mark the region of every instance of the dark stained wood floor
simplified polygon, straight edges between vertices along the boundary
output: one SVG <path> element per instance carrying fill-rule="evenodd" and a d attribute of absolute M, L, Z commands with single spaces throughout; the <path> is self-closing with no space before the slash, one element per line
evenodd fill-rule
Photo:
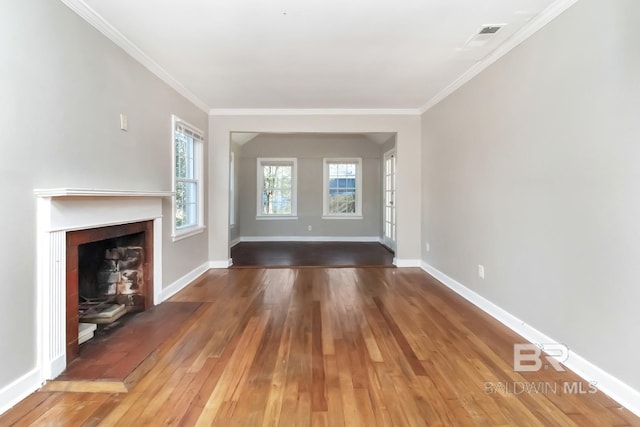
<path fill-rule="evenodd" d="M 231 255 L 234 267 L 259 266 L 267 267 L 276 266 L 349 266 L 353 267 L 362 266 L 392 266 L 394 254 L 384 246 L 376 242 L 241 242 L 231 248 Z"/>
<path fill-rule="evenodd" d="M 0 418 L 0 425 L 119 426 L 157 425 L 206 426 L 392 426 L 640 426 L 640 419 L 603 394 L 573 394 L 551 389 L 517 394 L 488 388 L 487 384 L 556 384 L 580 382 L 587 391 L 589 386 L 569 371 L 513 372 L 513 345 L 523 339 L 418 269 L 364 268 L 243 269 L 213 270 L 164 304 L 194 303 L 199 305 L 187 321 L 158 348 L 157 363 L 126 393 L 36 392 Z"/>

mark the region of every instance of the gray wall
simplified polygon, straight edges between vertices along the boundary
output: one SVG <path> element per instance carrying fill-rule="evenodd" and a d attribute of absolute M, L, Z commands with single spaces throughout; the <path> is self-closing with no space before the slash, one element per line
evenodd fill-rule
<path fill-rule="evenodd" d="M 447 274 L 635 388 L 640 389 L 639 341 L 636 330 L 640 320 L 640 261 L 640 142 L 640 28 L 637 23 L 640 5 L 636 0 L 598 1 L 582 0 L 423 116 L 423 193 L 422 236 L 423 260 Z M 477 276 L 477 264 L 486 266 L 486 280 Z M 425 242 L 431 243 L 431 252 L 424 252 Z"/>
<path fill-rule="evenodd" d="M 34 188 L 76 187 L 106 189 L 169 190 L 171 186 L 171 113 L 175 114 L 207 131 L 207 116 L 162 82 L 58 1 L 40 0 L 3 0 L 0 9 L 0 123 L 2 130 L 0 168 L 1 219 L 0 224 L 0 257 L 3 275 L 0 288 L 5 304 L 0 313 L 0 389 L 36 368 L 36 234 L 36 199 L 33 193 Z M 163 283 L 168 284 L 207 261 L 207 234 L 203 234 L 174 243 L 168 238 L 163 243 Z M 170 201 L 164 204 L 164 234 L 168 237 L 170 228 Z M 125 132 L 119 130 L 119 113 L 128 114 L 130 131 Z"/>
<path fill-rule="evenodd" d="M 360 135 L 286 134 L 262 134 L 243 145 L 240 165 L 239 190 L 239 223 L 241 236 L 369 236 L 380 237 L 381 221 L 381 146 Z M 256 220 L 256 174 L 258 157 L 297 157 L 298 183 L 297 220 Z M 361 157 L 363 166 L 363 187 L 362 220 L 352 219 L 322 219 L 323 187 L 323 157 Z M 312 225 L 312 231 L 308 231 L 308 225 Z"/>

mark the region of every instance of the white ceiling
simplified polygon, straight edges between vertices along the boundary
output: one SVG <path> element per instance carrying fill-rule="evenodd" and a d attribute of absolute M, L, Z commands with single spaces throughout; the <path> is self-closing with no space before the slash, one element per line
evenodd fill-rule
<path fill-rule="evenodd" d="M 571 1 L 565 0 L 194 0 L 62 0 L 121 45 L 148 66 L 204 108 L 221 109 L 419 109 L 439 98 L 445 89 L 479 63 L 500 45 L 538 16 Z M 472 47 L 466 42 L 486 24 L 507 24 L 484 46 Z"/>

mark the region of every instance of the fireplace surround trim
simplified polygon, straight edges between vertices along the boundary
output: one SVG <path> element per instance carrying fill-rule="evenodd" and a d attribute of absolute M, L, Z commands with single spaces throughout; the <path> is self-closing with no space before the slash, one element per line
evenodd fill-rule
<path fill-rule="evenodd" d="M 153 300 L 159 304 L 162 287 L 162 198 L 173 196 L 174 192 L 164 191 L 141 191 L 57 188 L 56 189 L 34 190 L 37 200 L 37 313 L 38 361 L 40 366 L 41 382 L 57 377 L 66 367 L 66 233 L 70 231 L 153 220 L 154 261 L 153 272 Z"/>

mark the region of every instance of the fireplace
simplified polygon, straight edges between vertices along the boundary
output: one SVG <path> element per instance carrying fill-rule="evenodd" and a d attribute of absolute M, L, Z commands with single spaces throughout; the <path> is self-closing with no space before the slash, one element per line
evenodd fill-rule
<path fill-rule="evenodd" d="M 96 324 L 100 325 L 112 323 L 127 313 L 143 311 L 153 305 L 153 260 L 153 220 L 134 223 L 66 232 L 67 247 L 66 252 L 66 358 L 67 364 L 79 354 L 79 339 L 78 328 L 81 323 Z"/>
<path fill-rule="evenodd" d="M 143 264 L 149 264 L 143 273 L 144 309 L 162 301 L 162 261 L 163 199 L 173 196 L 173 192 L 81 189 L 62 188 L 33 191 L 37 197 L 37 323 L 39 344 L 38 349 L 38 370 L 42 382 L 56 377 L 66 369 L 68 355 L 77 354 L 77 340 L 79 311 L 78 270 L 73 263 L 67 264 L 67 257 L 72 261 L 78 256 L 78 250 L 68 250 L 68 238 L 78 246 L 95 241 L 145 232 L 144 242 L 152 238 L 151 243 L 145 243 Z M 139 227 L 138 223 L 144 223 L 143 229 L 128 230 L 123 234 L 119 231 L 112 235 L 113 227 Z M 104 233 L 104 237 L 77 238 L 86 230 L 99 233 Z M 129 273 L 120 286 L 132 285 L 133 279 Z M 134 241 L 124 243 L 124 247 L 132 248 L 142 246 Z M 77 319 L 73 322 L 67 322 L 68 314 Z M 71 289 L 72 296 L 67 294 L 68 285 Z"/>

